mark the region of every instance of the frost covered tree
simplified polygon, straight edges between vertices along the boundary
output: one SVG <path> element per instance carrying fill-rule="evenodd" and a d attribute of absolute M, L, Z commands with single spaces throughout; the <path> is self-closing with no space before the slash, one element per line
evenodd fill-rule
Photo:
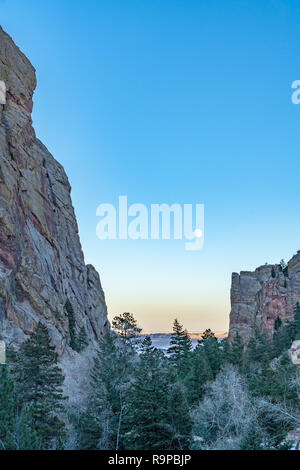
<path fill-rule="evenodd" d="M 239 449 L 241 439 L 247 434 L 248 430 L 256 420 L 256 416 L 255 409 L 251 403 L 246 383 L 233 366 L 228 365 L 223 368 L 214 381 L 209 383 L 206 388 L 206 392 L 203 399 L 196 408 L 194 408 L 191 414 L 193 421 L 193 442 L 192 447 L 195 449 Z"/>

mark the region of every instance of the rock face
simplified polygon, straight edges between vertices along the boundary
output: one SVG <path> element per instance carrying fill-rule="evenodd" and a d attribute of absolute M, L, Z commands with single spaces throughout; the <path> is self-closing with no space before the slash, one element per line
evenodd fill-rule
<path fill-rule="evenodd" d="M 293 364 L 300 366 L 300 340 L 294 340 L 289 351 L 290 357 Z"/>
<path fill-rule="evenodd" d="M 235 273 L 232 274 L 230 323 L 229 332 L 229 338 L 233 338 L 237 331 L 242 338 L 244 342 L 248 342 L 253 330 L 253 326 L 256 325 L 265 330 L 270 336 L 273 332 L 275 319 L 279 316 L 283 322 L 293 319 L 295 305 L 300 299 L 300 250 L 289 262 L 284 270 L 280 265 L 265 265 L 258 268 L 253 272 L 244 271 L 239 274 Z"/>
<path fill-rule="evenodd" d="M 7 343 L 17 343 L 23 340 L 39 320 L 47 325 L 54 344 L 57 348 L 66 377 L 66 385 L 71 389 L 79 384 L 78 368 L 87 367 L 97 339 L 109 329 L 105 300 L 98 273 L 91 265 L 85 265 L 79 238 L 77 224 L 70 196 L 70 186 L 63 168 L 53 157 L 36 137 L 31 118 L 33 92 L 36 86 L 35 70 L 29 61 L 20 51 L 0 26 L 0 80 L 6 84 L 6 103 L 0 106 L 0 324 L 0 334 Z M 82 326 L 86 329 L 89 345 L 81 355 L 69 348 L 70 335 L 68 318 L 64 306 L 69 299 L 74 309 L 75 327 L 77 334 Z"/>

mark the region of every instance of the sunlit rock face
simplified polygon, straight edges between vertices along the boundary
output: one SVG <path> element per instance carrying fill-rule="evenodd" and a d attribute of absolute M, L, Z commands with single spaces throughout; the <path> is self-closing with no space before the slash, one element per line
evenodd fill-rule
<path fill-rule="evenodd" d="M 274 331 L 274 323 L 276 318 L 280 317 L 283 323 L 287 320 L 292 320 L 294 315 L 294 308 L 297 302 L 300 301 L 300 251 L 288 262 L 287 269 L 283 270 L 280 265 L 264 265 L 258 268 L 253 272 L 244 271 L 239 274 L 232 273 L 230 326 L 229 331 L 229 338 L 232 339 L 237 331 L 242 338 L 246 344 L 253 333 L 253 327 L 256 326 L 266 331 L 271 336 Z"/>
<path fill-rule="evenodd" d="M 6 103 L 6 87 L 5 82 L 0 80 L 0 103 L 1 105 L 5 105 Z"/>
<path fill-rule="evenodd" d="M 292 344 L 292 345 L 289 351 L 291 360 L 293 363 L 294 364 L 300 366 L 300 340 L 295 340 Z"/>
<path fill-rule="evenodd" d="M 63 167 L 59 164 L 36 137 L 31 118 L 33 92 L 36 86 L 35 70 L 26 57 L 21 53 L 12 40 L 0 27 L 0 80 L 5 83 L 5 90 L 0 88 L 0 96 L 5 91 L 6 105 L 0 104 L 0 318 L 0 334 L 7 342 L 16 344 L 24 339 L 33 329 L 38 321 L 42 321 L 48 328 L 61 360 L 69 384 L 76 375 L 76 384 L 80 387 L 79 367 L 87 367 L 89 360 L 92 356 L 97 340 L 108 330 L 107 311 L 103 292 L 98 274 L 92 266 L 85 265 L 78 233 L 78 229 L 70 194 L 70 186 Z M 89 339 L 89 346 L 85 352 L 79 354 L 69 349 L 69 330 L 67 314 L 64 308 L 67 299 L 74 307 L 76 332 L 84 325 Z M 86 379 L 85 370 L 81 371 Z"/>

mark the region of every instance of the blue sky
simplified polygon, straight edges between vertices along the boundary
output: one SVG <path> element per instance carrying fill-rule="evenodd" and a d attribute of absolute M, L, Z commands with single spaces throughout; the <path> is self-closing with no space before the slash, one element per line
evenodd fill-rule
<path fill-rule="evenodd" d="M 146 331 L 169 331 L 175 316 L 192 332 L 210 327 L 218 332 L 228 329 L 231 273 L 290 258 L 300 247 L 299 192 L 300 166 L 299 151 L 300 107 L 291 103 L 292 82 L 300 78 L 299 54 L 300 42 L 299 25 L 300 5 L 298 1 L 262 0 L 253 1 L 149 0 L 43 0 L 5 0 L 0 3 L 1 24 L 30 59 L 37 70 L 38 86 L 35 94 L 33 118 L 37 135 L 64 166 L 71 182 L 73 199 L 86 261 L 95 265 L 100 273 L 111 317 L 123 311 L 131 311 Z M 96 208 L 101 202 L 116 203 L 118 195 L 127 195 L 129 203 L 205 203 L 205 244 L 200 252 L 186 252 L 181 241 L 100 241 L 96 236 Z"/>

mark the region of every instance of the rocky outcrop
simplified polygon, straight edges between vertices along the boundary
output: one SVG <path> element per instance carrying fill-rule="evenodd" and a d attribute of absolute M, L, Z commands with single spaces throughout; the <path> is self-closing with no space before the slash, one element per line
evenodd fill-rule
<path fill-rule="evenodd" d="M 107 311 L 103 292 L 98 274 L 93 267 L 85 264 L 78 233 L 78 229 L 70 194 L 70 185 L 64 170 L 36 137 L 32 124 L 31 115 L 33 103 L 32 98 L 36 83 L 35 70 L 28 60 L 16 46 L 12 40 L 0 27 L 0 80 L 6 84 L 6 103 L 0 106 L 0 320 L 0 333 L 6 342 L 17 343 L 23 340 L 39 320 L 47 325 L 53 341 L 58 351 L 66 376 L 66 383 L 80 383 L 78 372 L 80 367 L 87 367 L 96 342 L 108 329 Z M 70 337 L 68 317 L 64 305 L 68 299 L 73 306 L 76 333 L 84 326 L 88 336 L 89 345 L 81 355 L 69 348 Z"/>
<path fill-rule="evenodd" d="M 300 366 L 300 340 L 294 340 L 289 351 L 290 358 L 293 364 Z"/>
<path fill-rule="evenodd" d="M 244 342 L 247 343 L 252 333 L 254 325 L 265 330 L 270 336 L 274 331 L 274 323 L 276 318 L 280 317 L 283 322 L 293 319 L 295 305 L 300 299 L 300 251 L 288 262 L 286 269 L 282 269 L 282 265 L 265 265 L 258 268 L 253 272 L 243 271 L 240 274 L 232 273 L 231 299 L 231 306 L 229 336 L 231 340 L 237 331 L 242 338 Z"/>

